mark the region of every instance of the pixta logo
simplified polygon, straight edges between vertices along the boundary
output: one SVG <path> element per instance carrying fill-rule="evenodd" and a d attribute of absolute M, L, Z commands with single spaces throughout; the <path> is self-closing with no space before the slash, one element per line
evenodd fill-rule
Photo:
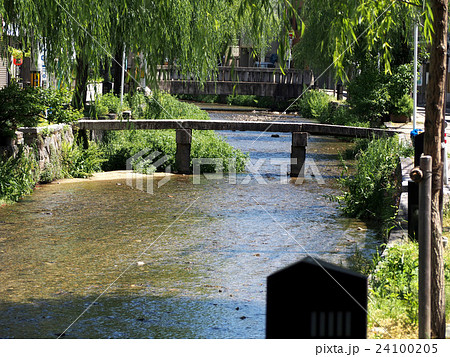
<path fill-rule="evenodd" d="M 192 163 L 193 174 L 192 176 L 193 184 L 200 184 L 202 175 L 208 180 L 220 180 L 227 179 L 227 184 L 238 185 L 245 185 L 249 184 L 254 180 L 259 184 L 265 185 L 269 183 L 263 171 L 268 167 L 279 167 L 279 183 L 282 184 L 294 183 L 298 185 L 302 184 L 306 181 L 315 181 L 320 185 L 326 184 L 318 167 L 313 159 L 306 159 L 299 176 L 295 178 L 290 178 L 288 173 L 291 166 L 296 164 L 296 159 L 264 158 L 247 162 L 245 168 L 245 172 L 237 174 L 236 165 L 236 159 L 210 158 L 193 158 Z M 166 175 L 156 181 L 154 174 L 157 170 L 167 173 L 171 173 L 171 167 L 168 163 L 169 157 L 158 151 L 154 151 L 150 152 L 150 149 L 145 149 L 130 157 L 126 162 L 126 168 L 128 172 L 126 184 L 129 186 L 148 193 L 153 194 L 155 187 L 160 188 L 171 180 L 171 175 Z M 228 168 L 225 173 L 224 167 Z"/>
<path fill-rule="evenodd" d="M 148 193 L 153 194 L 154 190 L 154 174 L 157 169 L 163 167 L 165 173 L 171 173 L 171 166 L 165 164 L 169 161 L 169 157 L 166 155 L 160 156 L 163 154 L 157 150 L 150 153 L 150 149 L 143 149 L 131 157 L 126 162 L 126 170 L 128 171 L 126 183 L 129 186 Z M 166 175 L 156 183 L 157 188 L 161 187 L 165 184 L 170 181 L 170 175 Z"/>
<path fill-rule="evenodd" d="M 224 159 L 218 158 L 201 158 L 192 160 L 193 166 L 193 184 L 200 184 L 201 180 L 201 167 L 209 166 L 209 171 L 214 171 L 214 173 L 202 173 L 207 180 L 219 180 L 227 178 L 229 184 L 235 184 L 244 185 L 249 184 L 253 179 L 259 184 L 268 184 L 267 180 L 264 176 L 264 167 L 270 166 L 279 167 L 279 184 L 286 184 L 292 182 L 288 174 L 290 166 L 297 163 L 296 159 L 264 158 L 247 162 L 245 168 L 245 172 L 238 175 L 236 171 L 236 163 L 235 159 L 228 159 L 227 164 L 228 170 L 224 174 Z M 302 184 L 306 181 L 311 181 L 315 180 L 320 186 L 326 184 L 318 167 L 313 159 L 306 159 L 304 163 L 302 171 L 298 177 L 294 179 L 295 184 Z"/>

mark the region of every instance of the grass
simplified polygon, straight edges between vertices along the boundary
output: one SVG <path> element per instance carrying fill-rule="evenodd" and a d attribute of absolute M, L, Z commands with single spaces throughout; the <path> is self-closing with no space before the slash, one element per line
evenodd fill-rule
<path fill-rule="evenodd" d="M 407 242 L 388 249 L 382 258 L 378 255 L 372 260 L 372 273 L 369 281 L 368 332 L 368 338 L 418 338 L 418 243 Z M 450 252 L 447 248 L 444 255 L 446 284 L 446 320 L 450 319 Z"/>
<path fill-rule="evenodd" d="M 369 284 L 369 323 L 368 330 L 373 333 L 373 337 L 389 337 L 393 332 L 397 334 L 401 332 L 406 333 L 400 337 L 407 338 L 415 338 L 414 334 L 417 329 L 418 289 L 418 248 L 416 243 L 407 243 L 392 247 L 386 251 L 383 258 L 377 255 L 372 262 L 374 267 Z M 375 327 L 390 327 L 387 331 Z"/>

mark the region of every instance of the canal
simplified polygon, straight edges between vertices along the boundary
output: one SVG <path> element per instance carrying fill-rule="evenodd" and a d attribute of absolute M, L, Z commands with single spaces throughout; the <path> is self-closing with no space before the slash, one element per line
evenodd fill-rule
<path fill-rule="evenodd" d="M 0 338 L 55 338 L 64 332 L 63 338 L 264 338 L 266 277 L 275 271 L 302 258 L 307 254 L 338 264 L 347 265 L 348 259 L 357 249 L 370 254 L 379 243 L 374 232 L 361 221 L 342 217 L 336 204 L 326 196 L 340 193 L 335 182 L 341 171 L 339 156 L 350 144 L 334 138 L 324 137 L 310 137 L 306 154 L 317 171 L 302 182 L 288 178 L 279 163 L 289 159 L 291 136 L 285 133 L 220 132 L 230 144 L 249 153 L 253 169 L 234 177 L 201 177 L 200 183 L 194 184 L 191 176 L 171 175 L 169 180 L 161 176 L 155 179 L 153 192 L 137 189 L 139 183 L 128 184 L 124 175 L 100 175 L 88 180 L 65 180 L 37 187 L 34 193 L 15 205 L 0 207 Z"/>

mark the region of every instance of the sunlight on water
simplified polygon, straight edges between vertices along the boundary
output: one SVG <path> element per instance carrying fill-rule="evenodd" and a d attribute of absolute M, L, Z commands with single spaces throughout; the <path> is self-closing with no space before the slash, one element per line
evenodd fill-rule
<path fill-rule="evenodd" d="M 342 263 L 358 248 L 370 252 L 378 243 L 373 232 L 360 221 L 343 218 L 337 208 L 325 195 L 339 193 L 334 182 L 340 173 L 338 152 L 349 145 L 331 138 L 310 138 L 306 155 L 315 161 L 326 184 L 318 185 L 314 177 L 298 185 L 283 174 L 278 166 L 270 164 L 270 158 L 289 158 L 291 135 L 279 133 L 279 137 L 251 132 L 226 132 L 227 141 L 249 153 L 252 160 L 262 159 L 259 181 L 247 172 L 236 176 L 236 184 L 230 184 L 228 175 L 215 181 L 202 177 L 200 184 L 194 186 L 191 176 L 174 176 L 159 189 L 155 179 L 153 195 L 129 186 L 123 178 L 100 181 L 86 180 L 82 182 L 67 181 L 39 186 L 33 195 L 14 205 L 0 208 L 0 338 L 53 338 L 59 335 L 97 298 L 96 302 L 65 334 L 65 338 L 264 338 L 266 278 L 269 274 L 304 257 L 306 252 L 331 262 Z"/>

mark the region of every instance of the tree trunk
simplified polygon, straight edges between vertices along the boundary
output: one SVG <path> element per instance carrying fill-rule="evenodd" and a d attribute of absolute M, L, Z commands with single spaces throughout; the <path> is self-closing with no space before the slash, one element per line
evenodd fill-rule
<path fill-rule="evenodd" d="M 432 156 L 433 173 L 432 188 L 432 212 L 431 223 L 432 227 L 431 258 L 432 270 L 431 275 L 431 338 L 445 338 L 445 284 L 441 218 L 440 205 L 440 196 L 442 188 L 442 173 L 443 165 L 441 155 L 441 145 L 443 128 L 446 90 L 445 83 L 447 67 L 447 28 L 448 0 L 431 0 L 434 19 L 434 31 L 430 62 L 429 82 L 427 87 L 426 106 L 424 150 L 425 154 Z"/>
<path fill-rule="evenodd" d="M 114 86 L 114 94 L 118 96 L 120 95 L 122 82 L 121 84 L 122 65 L 123 55 L 123 46 L 119 46 L 115 53 L 113 62 L 112 63 L 113 70 L 112 71 Z"/>
<path fill-rule="evenodd" d="M 76 75 L 75 88 L 74 95 L 72 101 L 72 106 L 76 109 L 82 109 L 86 102 L 86 98 L 88 75 L 88 63 L 83 56 L 83 53 L 78 53 L 76 59 Z"/>

